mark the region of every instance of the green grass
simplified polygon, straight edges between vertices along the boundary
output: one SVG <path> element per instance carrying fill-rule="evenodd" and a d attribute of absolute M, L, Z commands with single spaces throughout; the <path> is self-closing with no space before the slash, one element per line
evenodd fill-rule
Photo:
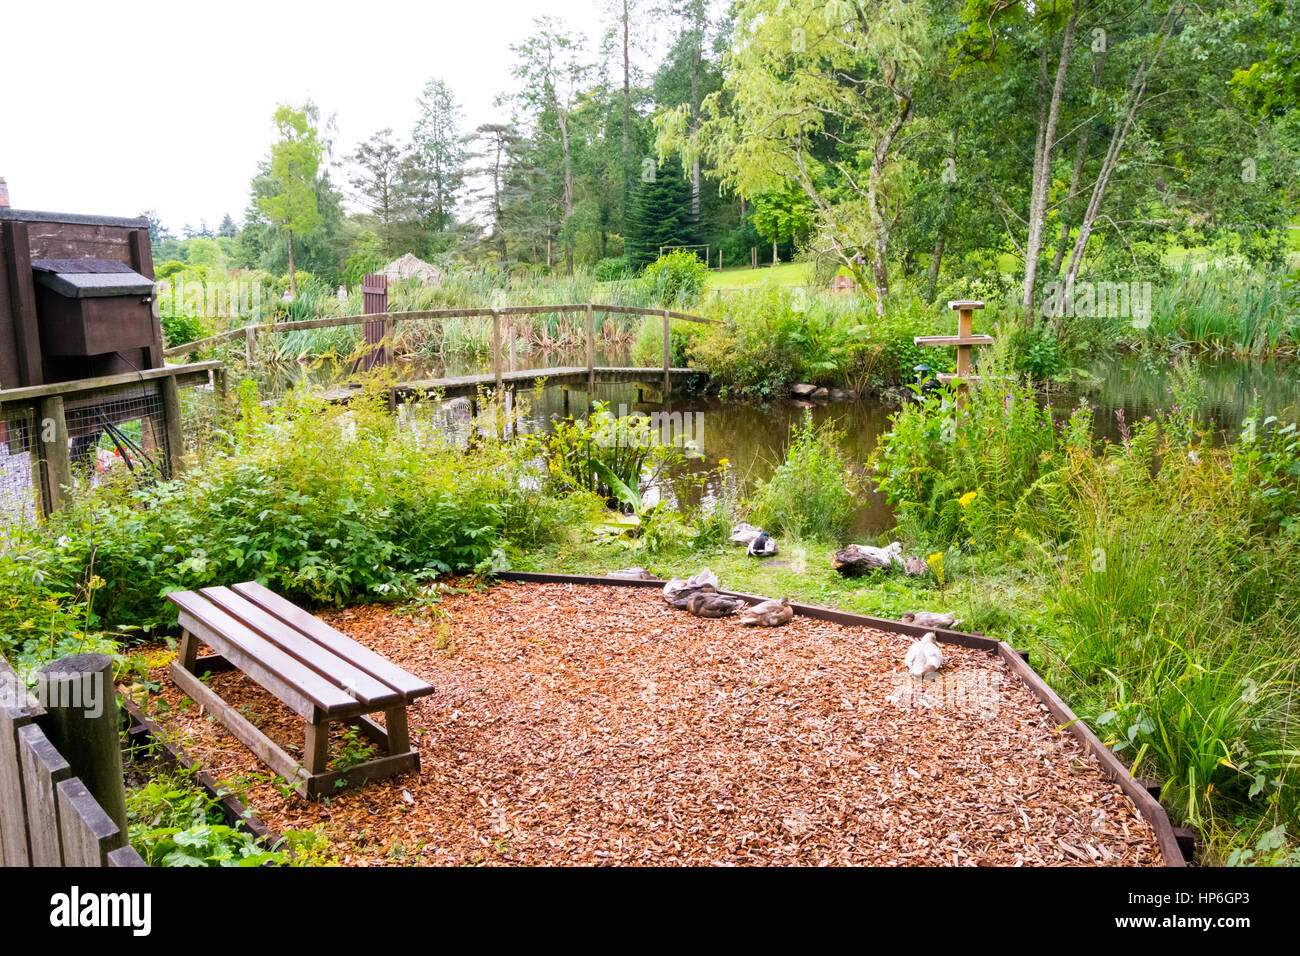
<path fill-rule="evenodd" d="M 752 288 L 768 284 L 779 286 L 800 286 L 812 284 L 813 278 L 813 267 L 811 263 L 780 263 L 774 266 L 769 265 L 758 269 L 740 268 L 732 268 L 710 272 L 707 287 L 708 291 L 744 289 Z"/>

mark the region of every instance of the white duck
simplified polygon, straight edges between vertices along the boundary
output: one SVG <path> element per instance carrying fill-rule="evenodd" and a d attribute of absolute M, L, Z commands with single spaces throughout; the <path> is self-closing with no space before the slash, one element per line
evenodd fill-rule
<path fill-rule="evenodd" d="M 882 548 L 878 547 L 859 545 L 855 546 L 861 553 L 878 561 L 883 568 L 893 564 L 904 564 L 901 554 L 903 546 L 901 542 L 895 541 Z"/>
<path fill-rule="evenodd" d="M 934 632 L 928 632 L 910 647 L 905 657 L 905 665 L 914 678 L 924 678 L 925 675 L 939 671 L 943 665 L 943 654 L 936 642 L 936 638 Z"/>
<path fill-rule="evenodd" d="M 731 542 L 738 545 L 747 546 L 756 538 L 761 534 L 761 529 L 749 524 L 745 522 L 741 522 L 733 527 L 731 537 Z"/>
<path fill-rule="evenodd" d="M 697 591 L 706 586 L 717 589 L 719 585 L 717 574 L 706 568 L 689 579 L 684 580 L 678 577 L 674 577 L 665 584 L 663 591 L 664 599 L 670 603 L 685 591 Z"/>

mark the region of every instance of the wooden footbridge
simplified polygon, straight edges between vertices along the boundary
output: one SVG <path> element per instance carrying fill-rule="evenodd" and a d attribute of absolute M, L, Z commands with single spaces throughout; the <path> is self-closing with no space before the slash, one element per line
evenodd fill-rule
<path fill-rule="evenodd" d="M 246 363 L 251 367 L 256 361 L 258 337 L 295 331 L 364 325 L 367 347 L 366 367 L 388 363 L 397 322 L 436 321 L 453 318 L 482 317 L 492 318 L 492 371 L 480 374 L 409 381 L 389 385 L 393 401 L 425 394 L 439 394 L 446 398 L 475 397 L 484 389 L 499 394 L 532 388 L 539 382 L 569 388 L 584 388 L 590 393 L 597 384 L 632 383 L 672 393 L 676 384 L 705 377 L 705 371 L 671 367 L 671 324 L 674 320 L 716 325 L 718 321 L 671 310 L 591 303 L 519 306 L 499 308 L 427 310 L 402 312 L 386 312 L 386 286 L 374 295 L 367 284 L 365 298 L 367 310 L 365 314 L 243 326 L 204 339 L 167 349 L 164 354 L 167 358 L 182 357 L 225 342 L 244 339 Z M 575 312 L 585 315 L 585 365 L 526 369 L 518 368 L 517 341 L 514 332 L 516 316 Z M 595 313 L 663 317 L 662 364 L 655 368 L 595 366 Z M 331 388 L 326 397 L 332 401 L 347 401 L 364 389 L 360 383 Z M 508 350 L 502 347 L 508 334 Z"/>

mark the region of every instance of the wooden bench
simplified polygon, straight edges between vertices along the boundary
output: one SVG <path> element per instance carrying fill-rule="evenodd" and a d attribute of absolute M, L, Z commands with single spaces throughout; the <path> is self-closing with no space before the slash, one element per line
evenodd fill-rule
<path fill-rule="evenodd" d="M 177 661 L 171 665 L 171 677 L 182 690 L 219 719 L 230 732 L 308 798 L 364 782 L 419 769 L 418 752 L 410 747 L 407 718 L 408 705 L 434 688 L 259 584 L 253 582 L 168 595 L 177 608 L 183 634 Z M 200 680 L 200 675 L 236 668 L 265 688 L 304 720 L 305 736 L 301 762 L 294 758 Z M 383 748 L 384 756 L 333 771 L 328 770 L 328 741 L 331 722 L 350 723 Z M 365 715 L 382 711 L 386 717 L 383 727 Z M 199 641 L 217 653 L 198 657 Z"/>

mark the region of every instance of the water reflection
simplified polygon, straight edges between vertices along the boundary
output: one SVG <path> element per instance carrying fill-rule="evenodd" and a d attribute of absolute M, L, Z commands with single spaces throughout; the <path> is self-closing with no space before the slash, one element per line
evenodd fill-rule
<path fill-rule="evenodd" d="M 691 462 L 684 472 L 697 478 L 695 493 L 706 502 L 720 494 L 718 462 L 727 459 L 742 494 L 758 480 L 768 478 L 782 457 L 791 428 L 806 412 L 818 423 L 829 421 L 845 434 L 842 449 L 849 466 L 865 476 L 867 461 L 897 407 L 878 401 L 824 404 L 806 408 L 792 401 L 760 406 L 701 397 L 675 396 L 666 404 L 659 403 L 657 393 L 630 385 L 598 385 L 594 392 L 553 387 L 519 392 L 519 408 L 511 410 L 510 419 L 523 432 L 544 431 L 555 417 L 583 415 L 594 400 L 608 403 L 611 411 L 693 413 L 703 457 Z M 1046 393 L 1042 400 L 1051 404 L 1061 419 L 1084 397 L 1095 406 L 1096 436 L 1119 440 L 1118 409 L 1131 424 L 1170 405 L 1170 360 L 1123 354 L 1096 364 L 1094 385 Z M 1219 435 L 1235 435 L 1257 394 L 1266 414 L 1300 406 L 1300 363 L 1215 357 L 1198 360 L 1197 367 L 1206 385 L 1202 416 L 1213 423 Z M 867 492 L 854 518 L 851 535 L 858 540 L 887 531 L 894 522 L 881 496 Z M 403 370 L 402 379 L 485 372 L 485 363 L 470 360 L 441 366 L 417 365 Z M 469 427 L 469 402 L 461 399 L 433 413 L 448 429 L 465 437 Z M 582 357 L 552 353 L 521 357 L 520 367 L 582 366 Z M 631 365 L 627 355 L 601 354 L 596 363 L 607 365 Z"/>

